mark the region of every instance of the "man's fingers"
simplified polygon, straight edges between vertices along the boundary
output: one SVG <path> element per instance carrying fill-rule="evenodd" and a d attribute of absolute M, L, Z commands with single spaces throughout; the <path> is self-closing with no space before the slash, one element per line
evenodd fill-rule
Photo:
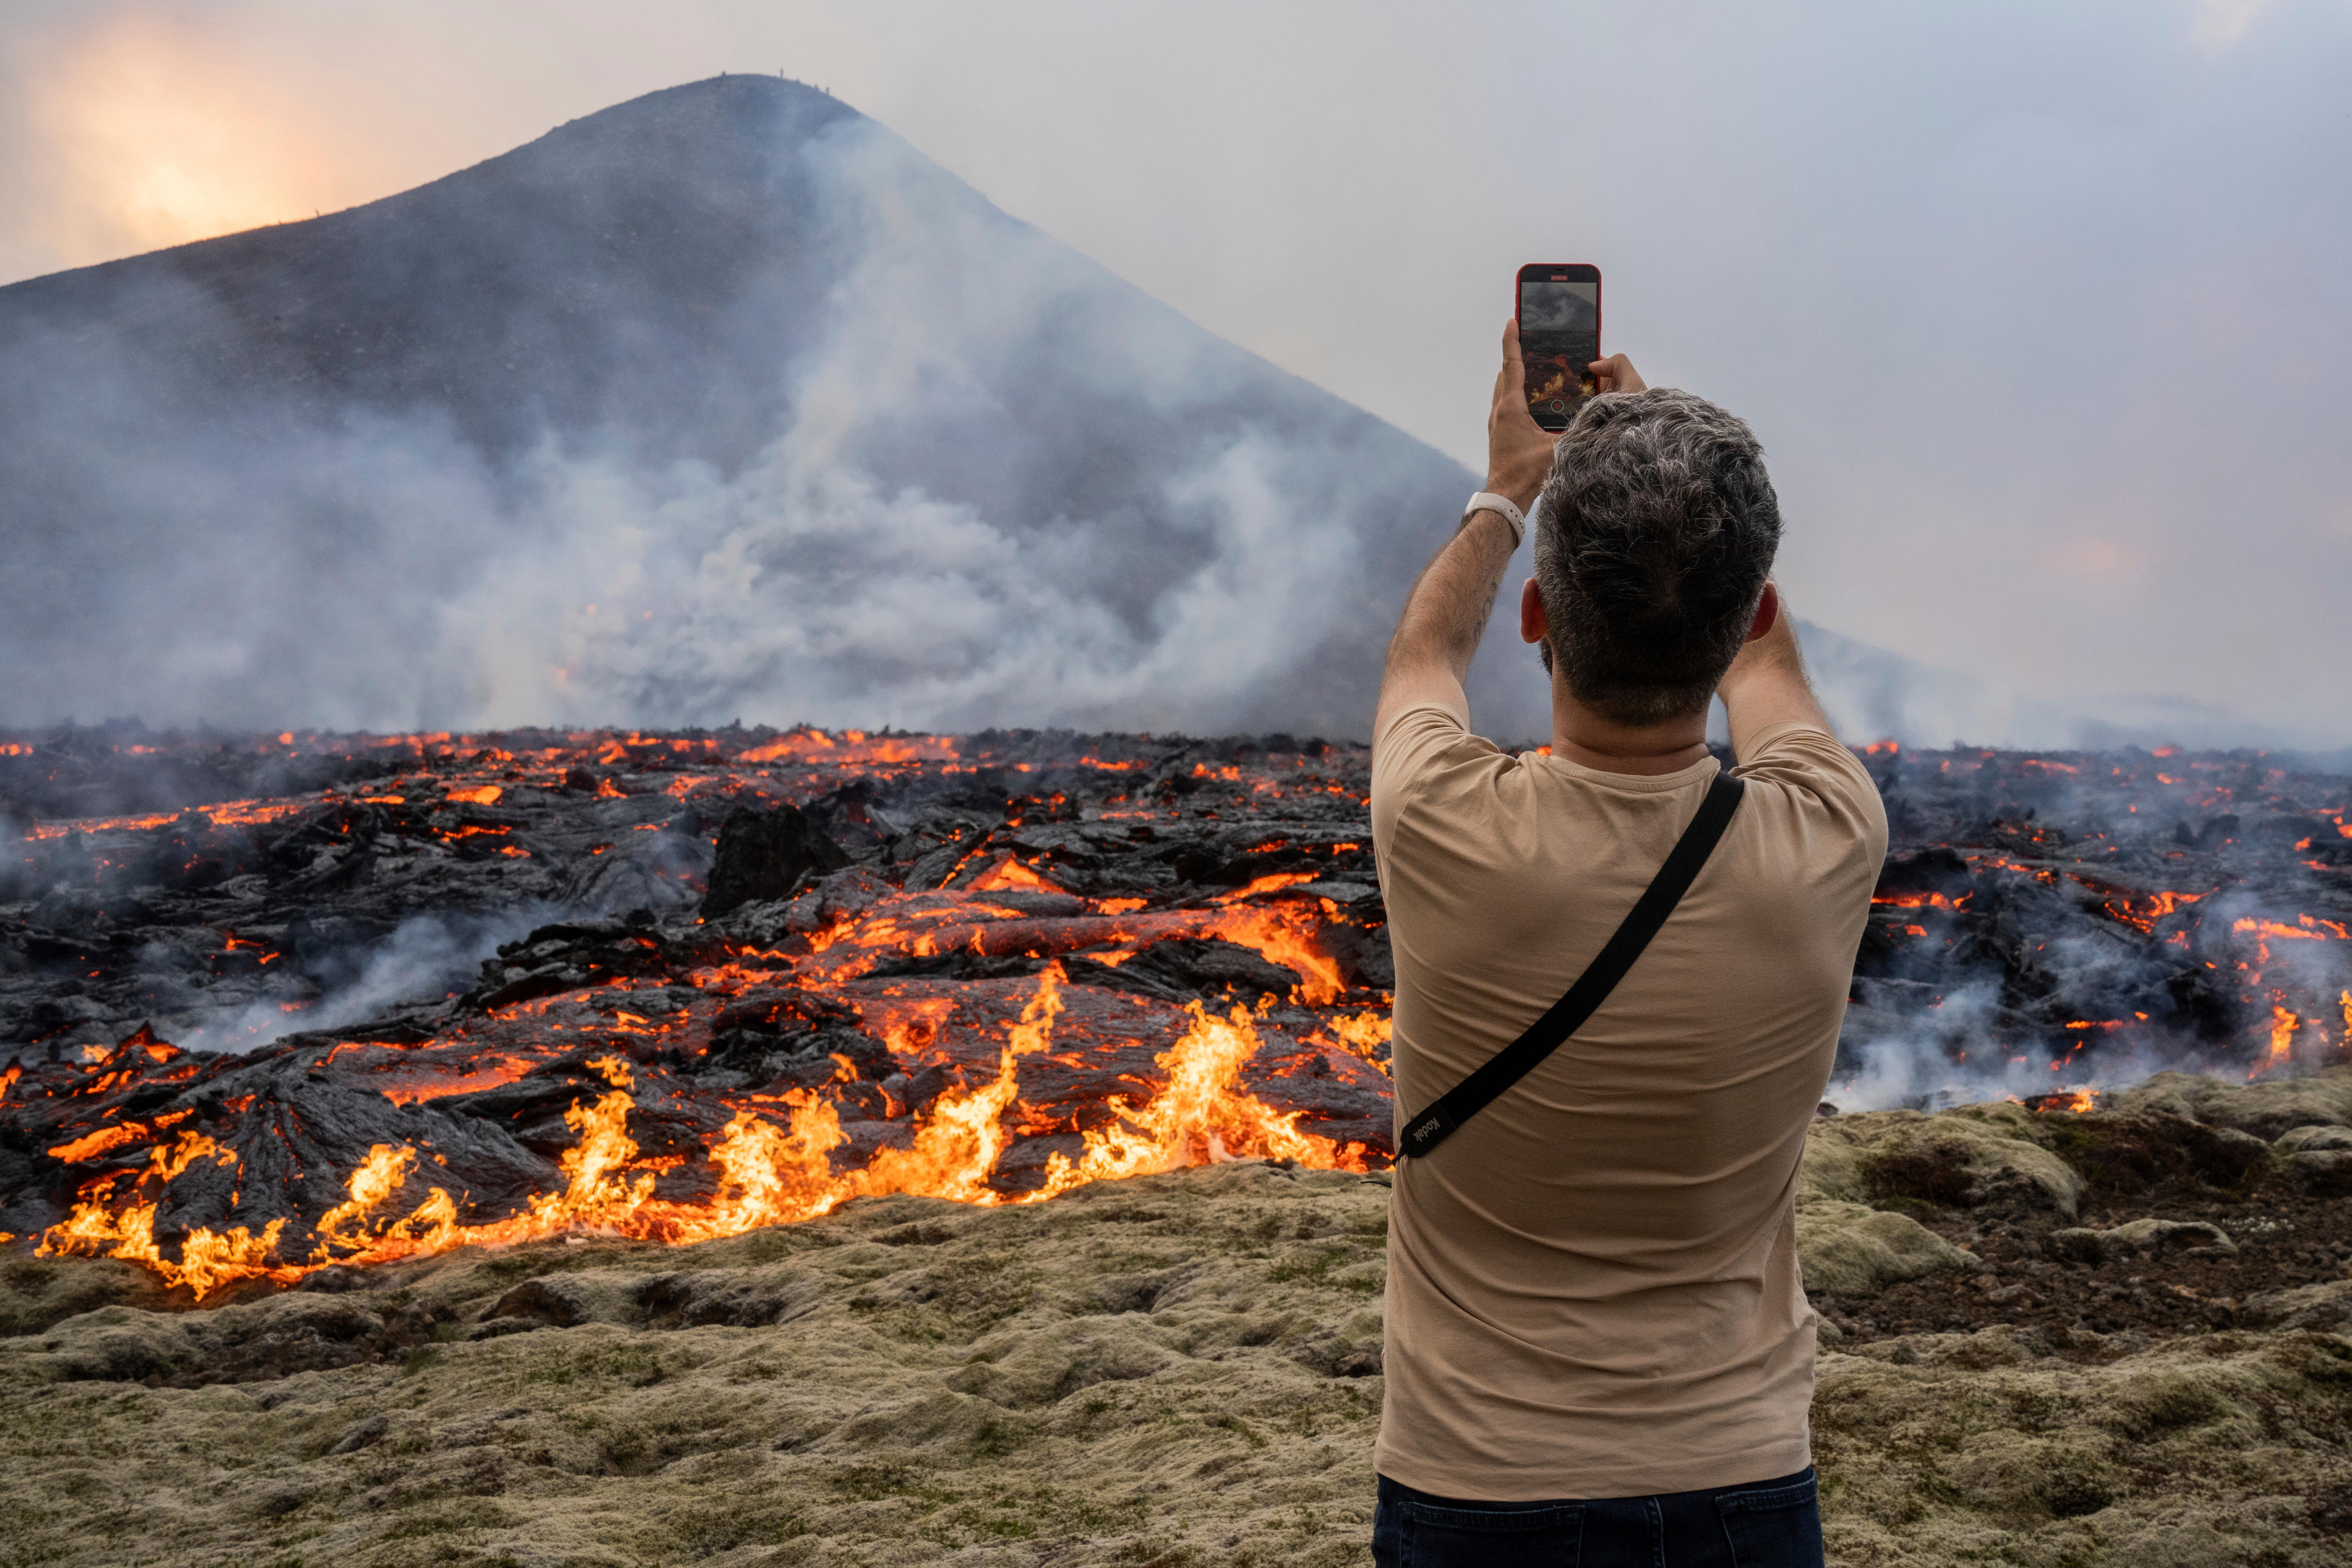
<path fill-rule="evenodd" d="M 1646 390 L 1646 384 L 1624 353 L 1620 353 L 1591 363 L 1587 368 L 1594 377 L 1598 390 L 1604 392 L 1637 392 Z"/>
<path fill-rule="evenodd" d="M 1524 404 L 1525 373 L 1516 319 L 1507 322 L 1502 340 L 1503 358 L 1496 386 L 1494 404 L 1499 409 L 1515 401 Z"/>

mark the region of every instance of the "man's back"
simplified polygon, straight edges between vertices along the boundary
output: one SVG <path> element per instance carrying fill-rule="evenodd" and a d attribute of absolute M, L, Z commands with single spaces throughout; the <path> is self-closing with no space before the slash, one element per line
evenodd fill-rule
<path fill-rule="evenodd" d="M 1400 1163 L 1391 1206 L 1381 1474 L 1424 1492 L 1461 1499 L 1599 1498 L 1688 1490 L 1784 1475 L 1805 1468 L 1813 1337 L 1794 1256 L 1792 1188 L 1805 1129 L 1831 1067 L 1869 892 L 1885 852 L 1885 816 L 1867 773 L 1824 730 L 1788 724 L 1752 736 L 1739 773 L 1749 785 L 1729 829 L 1673 917 L 1597 1014 L 1551 1057 L 1426 1158 Z M 1717 769 L 1711 759 L 1664 775 L 1606 773 L 1554 757 L 1507 758 L 1437 704 L 1396 712 L 1377 740 L 1371 812 L 1397 969 L 1394 1066 L 1399 1121 L 1420 1110 L 1504 1047 L 1560 995 L 1615 929 L 1695 814 Z"/>

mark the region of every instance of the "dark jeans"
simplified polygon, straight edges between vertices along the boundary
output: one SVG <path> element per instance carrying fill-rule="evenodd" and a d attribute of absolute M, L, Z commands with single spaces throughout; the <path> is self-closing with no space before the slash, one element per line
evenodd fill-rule
<path fill-rule="evenodd" d="M 1814 1471 L 1810 1468 L 1779 1479 L 1697 1491 L 1625 1499 L 1507 1502 L 1450 1500 L 1427 1494 L 1380 1477 L 1372 1546 L 1376 1568 L 1822 1568 L 1823 1546 Z"/>

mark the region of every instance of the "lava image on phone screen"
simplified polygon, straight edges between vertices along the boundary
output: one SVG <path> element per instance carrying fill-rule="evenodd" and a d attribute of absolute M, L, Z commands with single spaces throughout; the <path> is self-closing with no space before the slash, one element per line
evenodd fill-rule
<path fill-rule="evenodd" d="M 1595 386 L 1589 366 L 1600 357 L 1600 280 L 1597 269 L 1587 266 L 1523 268 L 1518 280 L 1517 319 L 1528 408 L 1538 426 L 1548 430 L 1564 430 Z"/>

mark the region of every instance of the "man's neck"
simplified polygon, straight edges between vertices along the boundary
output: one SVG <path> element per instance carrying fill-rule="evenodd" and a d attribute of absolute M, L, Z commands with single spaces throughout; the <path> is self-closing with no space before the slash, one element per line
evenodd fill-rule
<path fill-rule="evenodd" d="M 1671 773 L 1697 763 L 1706 756 L 1705 711 L 1654 725 L 1635 726 L 1620 723 L 1592 711 L 1569 694 L 1555 676 L 1553 682 L 1553 717 L 1552 753 L 1601 772 L 1645 776 Z"/>

